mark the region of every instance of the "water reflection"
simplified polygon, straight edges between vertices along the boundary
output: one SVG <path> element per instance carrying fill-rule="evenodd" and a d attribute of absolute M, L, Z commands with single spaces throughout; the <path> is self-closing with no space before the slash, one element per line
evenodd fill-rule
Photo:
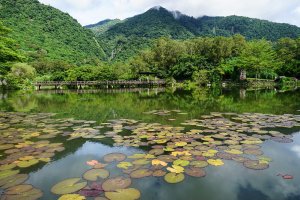
<path fill-rule="evenodd" d="M 277 92 L 273 90 L 255 90 L 251 91 L 242 89 L 223 90 L 198 89 L 190 91 L 178 90 L 147 90 L 147 89 L 127 91 L 79 91 L 41 91 L 30 93 L 18 92 L 1 94 L 0 99 L 0 110 L 5 111 L 44 113 L 58 113 L 57 118 L 63 117 L 88 120 L 94 120 L 98 123 L 105 122 L 110 119 L 126 118 L 139 120 L 143 122 L 157 122 L 177 126 L 186 120 L 198 118 L 202 115 L 212 112 L 259 113 L 284 114 L 286 113 L 299 114 L 300 106 L 300 91 Z M 294 142 L 290 144 L 282 144 L 271 141 L 264 142 L 262 149 L 265 155 L 274 159 L 269 169 L 261 171 L 252 171 L 233 161 L 225 161 L 225 165 L 221 167 L 215 167 L 211 166 L 206 169 L 208 175 L 204 178 L 194 178 L 186 176 L 185 181 L 178 184 L 166 184 L 162 178 L 145 178 L 133 181 L 132 187 L 140 189 L 142 194 L 142 199 L 149 200 L 155 199 L 160 200 L 170 199 L 175 200 L 187 199 L 192 200 L 206 199 L 219 200 L 223 199 L 238 200 L 252 199 L 261 200 L 269 199 L 280 200 L 285 199 L 289 200 L 300 199 L 300 173 L 299 169 L 300 163 L 300 136 L 299 127 L 291 130 L 287 134 L 294 133 Z M 50 193 L 50 188 L 58 182 L 66 178 L 80 177 L 89 167 L 84 163 L 88 160 L 96 159 L 101 160 L 104 154 L 115 152 L 122 152 L 128 155 L 143 151 L 136 148 L 118 148 L 94 142 L 87 142 L 83 140 L 76 140 L 65 143 L 66 151 L 55 157 L 55 161 L 36 169 L 30 173 L 29 183 L 43 190 L 45 194 L 43 199 L 53 199 L 57 198 Z M 178 109 L 188 113 L 188 115 L 176 116 L 176 121 L 168 121 L 175 116 L 162 116 L 146 115 L 142 113 L 152 110 L 173 110 Z M 285 180 L 278 176 L 279 173 L 294 175 L 294 180 Z"/>

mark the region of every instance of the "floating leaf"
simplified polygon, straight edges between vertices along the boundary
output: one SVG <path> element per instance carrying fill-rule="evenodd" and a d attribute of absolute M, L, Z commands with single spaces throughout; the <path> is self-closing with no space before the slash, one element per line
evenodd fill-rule
<path fill-rule="evenodd" d="M 105 195 L 108 199 L 113 200 L 135 200 L 139 199 L 141 195 L 140 191 L 134 188 L 130 188 L 126 189 L 117 189 L 113 192 L 105 192 Z"/>
<path fill-rule="evenodd" d="M 88 197 L 96 197 L 100 195 L 103 191 L 104 190 L 89 189 L 81 189 L 78 193 L 83 196 Z"/>
<path fill-rule="evenodd" d="M 5 194 L 3 197 L 3 199 L 12 200 L 18 200 L 22 199 L 31 200 L 35 200 L 40 199 L 43 195 L 42 191 L 38 189 L 34 188 L 31 188 L 31 189 L 21 192 L 19 192 L 15 194 Z"/>
<path fill-rule="evenodd" d="M 10 170 L 16 167 L 16 164 L 14 163 L 12 163 L 10 164 L 1 165 L 0 167 L 0 171 L 6 170 Z"/>
<path fill-rule="evenodd" d="M 76 192 L 85 187 L 86 187 L 87 183 L 88 182 L 80 182 L 81 179 L 79 178 L 71 178 L 62 181 L 58 183 L 51 188 L 51 192 L 55 194 L 61 195 L 63 194 L 67 194 Z"/>
<path fill-rule="evenodd" d="M 174 165 L 171 166 L 173 167 L 168 167 L 167 170 L 173 173 L 183 173 L 184 172 L 184 168 L 180 166 Z"/>
<path fill-rule="evenodd" d="M 106 178 L 109 176 L 109 171 L 108 171 L 104 169 L 92 169 L 90 170 L 89 170 L 83 174 L 84 179 L 91 181 L 95 181 L 99 178 L 105 179 Z"/>
<path fill-rule="evenodd" d="M 126 178 L 121 176 L 119 177 L 109 179 L 104 182 L 103 181 L 102 187 L 104 191 L 115 191 L 117 189 L 123 189 L 129 187 L 131 184 L 131 180 L 130 178 Z"/>
<path fill-rule="evenodd" d="M 0 171 L 0 180 L 7 177 L 18 174 L 19 172 L 19 170 L 2 170 L 4 171 Z"/>
<path fill-rule="evenodd" d="M 18 185 L 23 183 L 28 179 L 28 175 L 26 174 L 18 174 L 16 175 L 10 176 L 6 178 L 0 180 L 0 187 L 4 189 Z"/>
<path fill-rule="evenodd" d="M 157 170 L 155 171 L 154 171 L 152 175 L 155 177 L 161 177 L 165 175 L 167 173 L 165 171 L 161 170 Z"/>
<path fill-rule="evenodd" d="M 175 165 L 185 167 L 183 166 L 188 166 L 190 162 L 186 160 L 183 160 L 180 159 L 176 160 L 172 163 Z"/>
<path fill-rule="evenodd" d="M 218 159 L 208 159 L 207 162 L 211 165 L 216 166 L 220 166 L 224 165 L 224 162 L 222 160 Z"/>
<path fill-rule="evenodd" d="M 153 149 L 149 151 L 149 154 L 158 155 L 160 155 L 164 153 L 164 150 L 162 149 Z"/>
<path fill-rule="evenodd" d="M 94 166 L 100 163 L 96 160 L 90 160 L 92 161 L 87 161 L 86 164 L 90 166 Z"/>
<path fill-rule="evenodd" d="M 182 147 L 187 145 L 187 143 L 185 142 L 176 142 L 175 145 L 179 147 Z"/>
<path fill-rule="evenodd" d="M 112 154 L 108 154 L 104 156 L 104 161 L 110 163 L 108 162 L 113 162 L 115 161 L 120 162 L 125 160 L 126 159 L 126 155 L 121 153 L 110 153 Z"/>
<path fill-rule="evenodd" d="M 128 168 L 133 166 L 132 163 L 128 162 L 121 162 L 116 166 L 119 168 L 124 169 L 128 169 Z"/>
<path fill-rule="evenodd" d="M 8 188 L 5 192 L 5 194 L 11 195 L 15 195 L 18 194 L 23 193 L 32 189 L 33 189 L 32 185 L 22 184 L 24 185 L 19 185 Z"/>
<path fill-rule="evenodd" d="M 176 156 L 182 156 L 182 155 L 186 156 L 190 156 L 191 154 L 190 155 L 189 151 L 175 151 L 174 153 L 173 151 L 171 155 Z"/>
<path fill-rule="evenodd" d="M 263 170 L 268 168 L 270 166 L 266 163 L 262 163 L 257 160 L 248 160 L 244 162 L 243 165 L 247 168 L 255 170 Z"/>
<path fill-rule="evenodd" d="M 196 160 L 198 161 L 193 161 L 189 164 L 192 166 L 195 167 L 203 168 L 209 165 L 208 164 L 206 161 Z"/>
<path fill-rule="evenodd" d="M 139 159 L 132 162 L 132 163 L 136 165 L 146 165 L 150 163 L 150 161 L 146 159 Z"/>
<path fill-rule="evenodd" d="M 200 168 L 192 167 L 188 167 L 190 168 L 185 169 L 185 173 L 190 176 L 197 177 L 202 177 L 206 176 L 206 174 L 204 170 Z"/>
<path fill-rule="evenodd" d="M 98 164 L 94 165 L 93 168 L 98 169 L 104 168 L 108 165 L 106 164 L 105 164 L 98 162 Z"/>
<path fill-rule="evenodd" d="M 85 197 L 80 195 L 81 194 L 66 194 L 62 196 L 57 200 L 85 200 L 86 198 Z"/>
<path fill-rule="evenodd" d="M 231 149 L 229 150 L 225 150 L 226 153 L 234 154 L 239 155 L 239 154 L 243 154 L 243 152 L 236 149 Z"/>
<path fill-rule="evenodd" d="M 40 162 L 39 161 L 38 159 L 30 159 L 32 160 L 27 160 L 21 161 L 17 163 L 17 166 L 21 168 L 26 168 L 34 165 Z"/>
<path fill-rule="evenodd" d="M 254 155 L 258 156 L 263 155 L 263 152 L 261 150 L 257 149 L 246 149 L 245 151 L 244 149 L 244 154 Z"/>
<path fill-rule="evenodd" d="M 130 174 L 131 178 L 141 178 L 145 177 L 150 176 L 152 175 L 152 171 L 151 171 L 147 169 L 140 169 L 135 171 L 134 171 Z"/>
<path fill-rule="evenodd" d="M 157 165 L 165 166 L 169 165 L 165 162 L 157 159 L 153 159 L 155 160 L 152 160 L 152 165 Z"/>
<path fill-rule="evenodd" d="M 141 159 L 145 157 L 147 155 L 145 154 L 134 154 L 130 156 L 128 156 L 128 158 L 133 159 Z"/>
<path fill-rule="evenodd" d="M 180 174 L 176 173 L 169 173 L 165 175 L 164 178 L 164 179 L 166 182 L 174 184 L 174 183 L 178 183 L 184 180 L 185 177 L 183 173 L 178 173 Z"/>

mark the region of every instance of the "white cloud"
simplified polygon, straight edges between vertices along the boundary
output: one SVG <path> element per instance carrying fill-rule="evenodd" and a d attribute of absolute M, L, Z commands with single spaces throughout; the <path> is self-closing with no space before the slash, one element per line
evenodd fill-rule
<path fill-rule="evenodd" d="M 118 18 L 123 19 L 143 12 L 152 7 L 160 5 L 170 10 L 178 10 L 185 14 L 196 17 L 204 15 L 215 16 L 221 16 L 236 15 L 252 17 L 269 20 L 277 22 L 282 22 L 294 24 L 300 26 L 300 1 L 298 0 L 220 0 L 145 0 L 39 0 L 40 2 L 51 5 L 63 11 L 68 13 L 75 18 L 82 24 L 85 25 L 98 22 L 98 21 L 109 18 L 113 19 Z"/>

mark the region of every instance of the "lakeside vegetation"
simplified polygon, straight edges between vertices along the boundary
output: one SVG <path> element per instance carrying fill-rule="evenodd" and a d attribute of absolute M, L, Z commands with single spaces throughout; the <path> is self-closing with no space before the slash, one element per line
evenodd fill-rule
<path fill-rule="evenodd" d="M 246 77 L 258 79 L 274 79 L 279 76 L 293 77 L 300 78 L 300 40 L 297 35 L 299 28 L 294 26 L 250 19 L 236 16 L 221 18 L 215 18 L 205 17 L 196 19 L 183 15 L 179 18 L 175 18 L 171 12 L 165 9 L 151 9 L 145 13 L 117 23 L 108 20 L 91 27 L 99 32 L 94 35 L 91 30 L 84 28 L 69 15 L 49 6 L 41 4 L 37 1 L 19 0 L 13 2 L 4 0 L 1 3 L 0 40 L 0 78 L 2 87 L 13 89 L 31 89 L 33 81 L 83 81 L 106 80 L 122 80 L 145 79 L 145 72 L 162 79 L 166 79 L 170 83 L 186 81 L 198 86 L 207 84 L 218 85 L 223 80 L 239 81 L 241 73 Z M 257 37 L 251 36 L 253 29 L 261 33 Z M 227 32 L 234 23 L 236 27 L 234 32 Z M 294 79 L 284 79 L 282 83 L 292 81 Z M 266 31 L 267 28 L 273 30 L 272 34 Z M 214 28 L 212 21 L 220 28 Z M 210 29 L 214 30 L 213 34 L 209 34 Z M 199 32 L 201 26 L 204 32 Z M 285 38 L 278 39 L 281 36 Z"/>

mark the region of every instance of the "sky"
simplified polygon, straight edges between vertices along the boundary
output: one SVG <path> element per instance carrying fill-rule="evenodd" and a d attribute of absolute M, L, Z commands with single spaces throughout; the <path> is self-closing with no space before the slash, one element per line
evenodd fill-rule
<path fill-rule="evenodd" d="M 173 11 L 177 10 L 187 15 L 197 17 L 205 15 L 212 16 L 224 16 L 235 15 L 251 17 L 268 20 L 276 22 L 281 22 L 293 24 L 300 27 L 300 0 L 38 0 L 42 3 L 52 6 L 70 14 L 74 18 L 83 25 L 93 24 L 105 19 L 124 19 L 142 13 L 155 6 L 161 6 Z"/>

